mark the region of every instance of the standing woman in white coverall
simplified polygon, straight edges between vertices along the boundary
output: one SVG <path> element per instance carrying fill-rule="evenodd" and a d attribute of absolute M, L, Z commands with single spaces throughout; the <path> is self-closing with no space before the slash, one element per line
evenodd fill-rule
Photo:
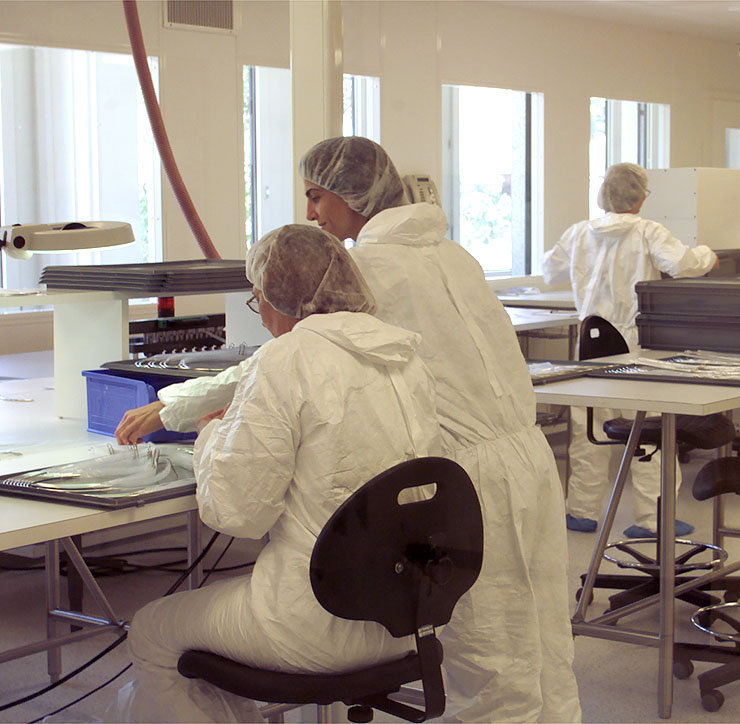
<path fill-rule="evenodd" d="M 544 257 L 543 270 L 545 283 L 554 284 L 570 281 L 580 320 L 595 314 L 609 321 L 624 337 L 631 351 L 638 350 L 636 282 L 661 279 L 661 271 L 673 277 L 691 277 L 703 275 L 719 264 L 716 255 L 707 246 L 687 247 L 660 224 L 637 216 L 648 192 L 646 171 L 633 163 L 619 163 L 608 169 L 598 195 L 598 204 L 607 213 L 601 217 L 580 222 L 567 229 L 559 241 Z M 584 408 L 571 408 L 570 474 L 568 489 L 566 522 L 568 529 L 590 533 L 596 529 L 606 488 L 614 480 L 622 449 L 615 446 L 603 447 L 588 442 L 586 434 L 586 413 Z M 625 536 L 635 538 L 655 536 L 657 528 L 657 500 L 660 489 L 660 451 L 648 461 L 633 460 L 630 467 L 635 523 L 624 531 Z M 606 420 L 618 417 L 634 417 L 633 413 L 598 408 L 594 413 L 594 429 L 600 430 Z M 689 535 L 694 529 L 691 524 L 676 520 L 676 536 Z M 680 466 L 676 465 L 677 491 L 680 485 Z"/>
<path fill-rule="evenodd" d="M 395 639 L 378 623 L 340 619 L 328 613 L 315 599 L 309 581 L 309 560 L 316 538 L 330 516 L 351 493 L 380 472 L 403 460 L 440 453 L 439 427 L 435 413 L 433 380 L 417 353 L 420 335 L 384 323 L 373 316 L 374 298 L 342 243 L 324 231 L 305 225 L 289 225 L 269 233 L 248 250 L 247 269 L 263 322 L 276 338 L 262 345 L 243 368 L 232 402 L 221 419 L 210 419 L 197 437 L 194 456 L 199 512 L 205 524 L 229 535 L 258 539 L 269 531 L 269 541 L 257 557 L 252 574 L 218 582 L 195 591 L 179 593 L 147 604 L 135 616 L 127 639 L 136 677 L 119 691 L 116 703 L 107 712 L 110 721 L 155 722 L 231 722 L 262 721 L 254 703 L 220 690 L 204 682 L 184 678 L 175 669 L 181 652 L 191 648 L 207 650 L 254 666 L 293 672 L 324 672 L 351 669 L 404 655 L 415 646 L 408 638 Z"/>
<path fill-rule="evenodd" d="M 429 203 L 408 204 L 400 176 L 383 148 L 366 138 L 342 137 L 322 141 L 306 153 L 300 164 L 308 201 L 307 217 L 339 238 L 357 240 L 350 252 L 375 296 L 378 318 L 422 334 L 420 354 L 435 378 L 444 454 L 460 462 L 476 485 L 484 516 L 485 545 L 483 567 L 475 586 L 461 599 L 441 636 L 445 649 L 444 668 L 448 698 L 446 714 L 467 722 L 579 722 L 580 708 L 574 672 L 566 572 L 567 558 L 563 494 L 552 451 L 535 421 L 535 398 L 528 371 L 507 312 L 486 284 L 481 266 L 459 245 L 444 237 L 448 221 L 440 208 Z M 126 414 L 116 434 L 124 444 L 162 427 L 188 431 L 198 417 L 227 403 L 239 372 L 235 367 L 212 378 L 200 378 L 159 390 L 159 401 Z"/>
<path fill-rule="evenodd" d="M 366 138 L 331 138 L 311 148 L 299 163 L 308 201 L 307 218 L 341 239 L 350 237 L 358 242 L 351 252 L 376 297 L 378 317 L 422 334 L 420 353 L 435 378 L 444 452 L 462 465 L 475 483 L 483 509 L 485 540 L 483 568 L 475 586 L 462 598 L 440 637 L 445 649 L 444 671 L 448 696 L 447 713 L 463 721 L 514 721 L 575 722 L 581 720 L 578 693 L 572 669 L 573 647 L 568 608 L 563 492 L 551 449 L 535 421 L 535 398 L 528 371 L 507 312 L 486 284 L 481 266 L 461 246 L 445 238 L 447 219 L 439 207 L 430 203 L 407 204 L 400 177 L 384 149 Z"/>

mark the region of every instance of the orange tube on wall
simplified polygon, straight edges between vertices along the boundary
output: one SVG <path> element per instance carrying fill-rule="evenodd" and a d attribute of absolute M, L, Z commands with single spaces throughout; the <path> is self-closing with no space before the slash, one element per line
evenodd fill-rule
<path fill-rule="evenodd" d="M 221 259 L 196 210 L 180 174 L 169 142 L 151 78 L 140 25 L 136 0 L 123 0 L 123 4 L 127 27 L 135 65 L 153 134 L 165 172 L 178 202 L 201 250 L 206 258 Z"/>

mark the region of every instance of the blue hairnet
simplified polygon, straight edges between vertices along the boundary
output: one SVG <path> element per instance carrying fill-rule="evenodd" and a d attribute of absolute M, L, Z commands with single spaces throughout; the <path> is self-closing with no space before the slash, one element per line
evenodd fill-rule
<path fill-rule="evenodd" d="M 302 319 L 314 313 L 327 313 L 342 311 L 374 313 L 376 307 L 374 298 L 358 268 L 341 242 L 331 234 L 316 227 L 300 224 L 290 224 L 271 231 L 250 247 L 246 260 L 246 276 L 276 310 L 290 317 Z"/>
<path fill-rule="evenodd" d="M 647 175 L 644 168 L 636 164 L 630 163 L 619 163 L 609 167 L 598 193 L 597 202 L 600 208 L 608 212 L 627 213 L 647 195 Z"/>
<path fill-rule="evenodd" d="M 368 219 L 383 210 L 408 204 L 402 181 L 390 158 L 383 148 L 368 138 L 352 136 L 331 138 L 320 142 L 311 148 L 299 162 L 299 170 L 303 178 L 337 195 L 345 201 L 351 209 Z"/>

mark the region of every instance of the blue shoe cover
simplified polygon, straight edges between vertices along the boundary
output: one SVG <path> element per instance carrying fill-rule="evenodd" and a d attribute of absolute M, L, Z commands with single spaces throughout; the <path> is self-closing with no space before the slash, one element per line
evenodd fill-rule
<path fill-rule="evenodd" d="M 656 538 L 656 532 L 640 526 L 634 524 L 623 531 L 623 533 L 627 538 Z M 676 520 L 675 525 L 675 533 L 678 538 L 689 534 L 694 531 L 694 526 L 684 521 Z"/>
<path fill-rule="evenodd" d="M 566 527 L 571 530 L 582 532 L 595 532 L 597 525 L 597 521 L 587 518 L 577 518 L 566 513 Z"/>

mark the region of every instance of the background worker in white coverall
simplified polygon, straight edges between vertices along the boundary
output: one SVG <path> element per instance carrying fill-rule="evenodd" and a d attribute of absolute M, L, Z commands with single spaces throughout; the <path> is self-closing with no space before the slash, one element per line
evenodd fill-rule
<path fill-rule="evenodd" d="M 307 218 L 339 238 L 357 241 L 350 251 L 376 297 L 378 318 L 422 334 L 419 352 L 436 379 L 437 413 L 442 428 L 443 454 L 462 464 L 475 484 L 483 508 L 485 539 L 483 569 L 474 587 L 462 597 L 441 636 L 445 648 L 444 669 L 448 702 L 446 714 L 467 722 L 520 721 L 579 722 L 580 708 L 572 666 L 573 654 L 566 575 L 567 555 L 562 488 L 551 449 L 535 420 L 535 398 L 528 371 L 508 315 L 486 283 L 479 263 L 459 245 L 444 237 L 448 223 L 440 207 L 428 203 L 408 204 L 401 179 L 390 159 L 380 145 L 361 137 L 340 137 L 321 142 L 308 151 L 299 164 L 308 199 Z M 148 418 L 158 414 L 169 429 L 190 429 L 197 415 L 220 406 L 228 399 L 228 372 L 214 378 L 193 381 L 159 391 L 160 402 L 126 414 L 118 440 L 127 443 L 162 426 L 159 418 L 150 424 Z"/>
<path fill-rule="evenodd" d="M 636 320 L 638 303 L 635 288 L 636 282 L 660 279 L 662 272 L 673 277 L 701 276 L 718 265 L 717 255 L 706 246 L 689 247 L 677 239 L 660 223 L 641 218 L 638 214 L 649 192 L 646 172 L 642 167 L 631 163 L 619 163 L 608 169 L 598 195 L 598 205 L 608 213 L 598 218 L 580 222 L 567 229 L 558 242 L 544 257 L 543 270 L 545 283 L 554 284 L 570 281 L 580 320 L 594 314 L 608 320 L 623 336 L 631 351 L 639 350 Z M 586 435 L 586 408 L 571 408 L 570 473 L 568 489 L 566 522 L 568 529 L 592 533 L 596 528 L 606 490 L 614 479 L 622 448 L 617 446 L 598 446 L 589 442 Z M 635 522 L 623 532 L 628 537 L 635 538 L 655 536 L 657 528 L 657 500 L 660 489 L 660 451 L 647 461 L 633 460 L 630 469 Z M 594 412 L 594 430 L 600 430 L 606 420 L 618 417 L 634 417 L 634 413 L 597 408 Z M 693 531 L 692 524 L 676 520 L 676 536 L 685 536 Z M 680 468 L 677 464 L 677 491 L 681 483 Z"/>
<path fill-rule="evenodd" d="M 135 616 L 127 639 L 136 677 L 122 688 L 108 714 L 109 720 L 141 722 L 262 721 L 254 703 L 177 673 L 179 654 L 190 648 L 210 651 L 257 667 L 298 672 L 324 672 L 347 670 L 398 657 L 414 649 L 413 637 L 395 639 L 378 623 L 340 619 L 328 613 L 314 597 L 309 580 L 309 560 L 317 536 L 333 512 L 356 488 L 400 461 L 440 453 L 439 427 L 435 413 L 433 379 L 418 355 L 419 335 L 382 322 L 373 316 L 374 298 L 343 245 L 324 231 L 305 225 L 288 225 L 266 235 L 247 254 L 247 275 L 253 283 L 262 321 L 275 338 L 265 344 L 248 360 L 225 415 L 207 420 L 195 443 L 194 457 L 199 513 L 206 525 L 229 535 L 257 539 L 269 532 L 269 541 L 259 554 L 252 573 L 160 599 L 143 607 Z"/>

